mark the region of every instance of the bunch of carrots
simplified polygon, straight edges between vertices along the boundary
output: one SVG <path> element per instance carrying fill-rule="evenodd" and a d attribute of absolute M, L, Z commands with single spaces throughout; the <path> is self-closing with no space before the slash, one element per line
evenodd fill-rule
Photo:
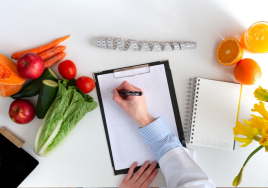
<path fill-rule="evenodd" d="M 50 43 L 39 47 L 27 50 L 19 51 L 12 54 L 11 58 L 17 60 L 22 56 L 27 53 L 31 53 L 30 52 L 38 54 L 41 57 L 45 64 L 45 68 L 47 68 L 51 67 L 61 61 L 66 55 L 67 54 L 63 51 L 67 48 L 64 46 L 55 46 L 58 44 L 64 41 L 70 37 L 70 35 L 57 39 Z"/>

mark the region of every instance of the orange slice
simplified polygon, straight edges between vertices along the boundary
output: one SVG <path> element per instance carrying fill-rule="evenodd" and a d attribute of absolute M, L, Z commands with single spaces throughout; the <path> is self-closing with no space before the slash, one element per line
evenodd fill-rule
<path fill-rule="evenodd" d="M 7 97 L 12 95 L 18 92 L 22 87 L 26 79 L 22 78 L 19 74 L 17 70 L 17 66 L 16 65 L 13 61 L 1 54 L 0 55 L 0 96 L 5 97 Z"/>
<path fill-rule="evenodd" d="M 228 39 L 223 40 L 219 45 L 216 52 L 217 61 L 223 65 L 228 66 L 233 65 L 239 62 L 242 58 L 244 50 L 243 49 L 239 42 L 236 39 L 232 38 L 228 38 Z"/>

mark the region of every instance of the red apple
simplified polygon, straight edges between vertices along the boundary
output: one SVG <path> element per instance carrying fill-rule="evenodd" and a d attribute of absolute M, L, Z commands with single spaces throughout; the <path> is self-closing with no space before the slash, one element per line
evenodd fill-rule
<path fill-rule="evenodd" d="M 44 63 L 42 59 L 38 54 L 34 53 L 27 53 L 20 57 L 17 63 L 17 69 L 19 73 L 23 78 L 30 79 L 35 79 L 39 78 L 42 74 L 44 70 Z"/>
<path fill-rule="evenodd" d="M 26 124 L 30 122 L 34 119 L 35 115 L 35 110 L 33 106 L 28 100 L 22 99 L 18 99 L 14 101 L 13 101 L 10 106 L 9 113 L 10 118 L 16 123 L 21 124 Z"/>

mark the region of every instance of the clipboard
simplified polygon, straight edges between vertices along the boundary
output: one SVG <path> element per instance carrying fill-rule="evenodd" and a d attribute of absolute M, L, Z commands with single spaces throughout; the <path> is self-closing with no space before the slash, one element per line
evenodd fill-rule
<path fill-rule="evenodd" d="M 105 132 L 111 160 L 112 166 L 114 170 L 114 174 L 116 175 L 123 174 L 127 174 L 129 168 L 119 170 L 115 170 L 113 156 L 110 141 L 107 125 L 102 98 L 100 88 L 98 77 L 100 75 L 108 74 L 113 73 L 115 78 L 117 78 L 116 72 L 117 73 L 127 70 L 137 70 L 136 74 L 129 76 L 137 76 L 141 74 L 146 74 L 150 73 L 150 67 L 156 66 L 159 65 L 164 65 L 165 70 L 168 84 L 169 91 L 175 119 L 177 129 L 180 141 L 183 146 L 186 147 L 186 144 L 182 126 L 176 95 L 172 77 L 172 75 L 168 60 L 163 60 L 165 61 L 160 61 L 144 64 L 116 69 L 114 69 L 98 72 L 93 73 L 93 78 L 95 82 L 98 99 L 103 121 Z M 138 70 L 139 68 L 143 68 L 145 67 L 149 68 L 147 72 L 139 72 Z M 141 167 L 139 166 L 135 168 L 134 172 L 135 172 Z M 157 163 L 157 168 L 159 168 L 159 166 Z"/>

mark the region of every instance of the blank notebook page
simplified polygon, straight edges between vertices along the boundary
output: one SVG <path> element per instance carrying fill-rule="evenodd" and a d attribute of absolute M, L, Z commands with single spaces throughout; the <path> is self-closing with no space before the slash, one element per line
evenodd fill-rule
<path fill-rule="evenodd" d="M 233 150 L 234 144 L 234 140 L 233 129 L 236 125 L 236 121 L 238 110 L 239 101 L 241 85 L 239 84 L 217 81 L 198 78 L 197 77 L 196 82 L 193 109 L 190 144 L 218 148 Z"/>
<path fill-rule="evenodd" d="M 120 85 L 123 81 L 127 81 L 132 84 L 144 90 L 148 111 L 153 118 L 162 117 L 165 121 L 173 134 L 178 136 L 178 133 L 175 120 L 171 99 L 164 65 L 150 66 L 150 73 L 142 74 L 131 77 L 115 78 L 113 73 L 101 75 L 98 76 L 100 89 L 109 136 L 114 164 L 115 170 L 119 170 L 128 168 L 136 161 L 141 166 L 147 159 L 151 162 L 157 160 L 153 153 L 138 132 L 139 127 L 113 100 L 113 95 L 111 92 Z M 141 70 L 130 70 L 131 73 L 137 74 L 135 71 L 143 71 Z M 118 76 L 120 77 L 126 74 L 127 71 Z M 148 73 L 148 70 L 144 71 Z"/>

